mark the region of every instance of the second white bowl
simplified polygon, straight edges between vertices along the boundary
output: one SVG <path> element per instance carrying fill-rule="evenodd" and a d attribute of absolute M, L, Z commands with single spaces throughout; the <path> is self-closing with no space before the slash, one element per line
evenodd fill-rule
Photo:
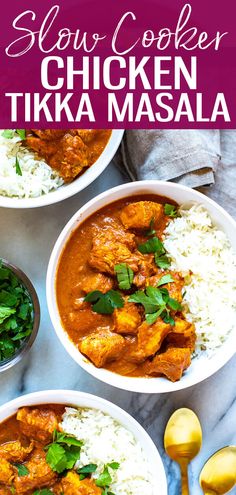
<path fill-rule="evenodd" d="M 149 436 L 138 422 L 122 409 L 112 403 L 96 396 L 82 392 L 67 390 L 50 390 L 32 393 L 18 398 L 0 407 L 0 423 L 14 414 L 15 414 L 18 408 L 25 406 L 36 406 L 42 404 L 60 404 L 77 407 L 98 409 L 109 415 L 117 421 L 134 435 L 135 439 L 139 442 L 148 460 L 149 470 L 152 476 L 153 488 L 153 493 L 160 495 L 167 495 L 167 486 L 166 477 L 162 461 L 157 449 L 153 442 Z"/>
<path fill-rule="evenodd" d="M 12 208 L 16 209 L 41 207 L 59 202 L 76 194 L 83 190 L 90 184 L 102 173 L 112 160 L 119 146 L 123 136 L 124 130 L 113 130 L 110 138 L 104 150 L 94 164 L 90 167 L 72 182 L 70 183 L 64 184 L 54 191 L 49 192 L 48 194 L 44 194 L 38 197 L 32 198 L 26 198 L 20 199 L 12 197 L 8 197 L 0 195 L 0 207 Z"/>

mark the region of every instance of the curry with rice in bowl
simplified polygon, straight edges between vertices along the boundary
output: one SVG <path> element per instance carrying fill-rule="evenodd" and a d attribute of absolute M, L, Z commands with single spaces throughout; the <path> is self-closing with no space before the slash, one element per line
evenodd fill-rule
<path fill-rule="evenodd" d="M 28 130 L 22 129 L 5 129 L 0 132 L 0 195 L 12 198 L 35 198 L 56 190 L 64 184 L 68 184 L 78 178 L 87 170 L 95 164 L 107 146 L 112 134 L 112 130 L 96 130 L 80 129 L 40 130 L 32 129 Z"/>
<path fill-rule="evenodd" d="M 108 414 L 98 409 L 78 407 L 71 407 L 59 404 L 46 404 L 27 407 L 22 407 L 11 417 L 0 423 L 0 495 L 53 495 L 102 495 L 112 493 L 116 495 L 136 495 L 137 491 L 149 495 L 154 495 L 153 485 L 147 459 L 141 444 L 129 430 Z"/>
<path fill-rule="evenodd" d="M 179 380 L 184 372 L 191 364 L 191 357 L 195 349 L 196 335 L 194 323 L 186 318 L 184 299 L 185 280 L 183 274 L 171 266 L 171 260 L 164 244 L 165 232 L 169 224 L 178 217 L 178 206 L 167 198 L 155 196 L 147 197 L 142 196 L 118 201 L 103 208 L 82 223 L 71 235 L 62 253 L 58 266 L 56 280 L 57 301 L 62 324 L 70 338 L 84 356 L 96 366 L 123 375 L 134 377 L 153 377 L 164 376 L 173 382 Z"/>

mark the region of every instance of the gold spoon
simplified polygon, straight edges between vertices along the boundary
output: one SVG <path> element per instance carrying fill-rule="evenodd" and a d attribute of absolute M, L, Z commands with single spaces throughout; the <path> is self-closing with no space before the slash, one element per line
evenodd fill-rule
<path fill-rule="evenodd" d="M 202 432 L 200 423 L 195 413 L 191 409 L 183 408 L 174 412 L 167 424 L 164 436 L 164 442 L 165 450 L 169 457 L 178 463 L 181 471 L 182 485 L 182 495 L 189 495 L 188 476 L 188 463 L 199 453 L 202 443 Z"/>
<path fill-rule="evenodd" d="M 222 449 L 217 452 L 211 457 L 209 459 L 204 466 L 200 474 L 199 481 L 205 495 L 222 495 L 227 493 L 235 486 L 236 482 L 236 446 L 230 446 Z"/>

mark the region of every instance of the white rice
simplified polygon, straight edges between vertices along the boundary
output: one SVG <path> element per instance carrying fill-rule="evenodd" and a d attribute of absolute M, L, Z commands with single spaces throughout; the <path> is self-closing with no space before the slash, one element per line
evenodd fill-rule
<path fill-rule="evenodd" d="M 25 147 L 22 146 L 19 136 L 15 133 L 14 138 L 8 139 L 2 136 L 3 130 L 0 130 L 0 195 L 9 197 L 26 198 L 37 197 L 56 189 L 62 185 L 63 181 L 56 171 L 52 170 L 50 166 L 46 163 L 44 159 L 39 159 L 36 154 Z M 17 155 L 22 173 L 22 176 L 17 174 L 15 166 L 16 160 Z"/>
<path fill-rule="evenodd" d="M 135 438 L 133 434 L 115 420 L 109 415 L 94 409 L 84 409 L 80 408 L 76 409 L 67 407 L 65 412 L 61 426 L 66 433 L 73 435 L 78 439 L 84 442 L 81 452 L 81 457 L 76 466 L 76 468 L 92 463 L 97 464 L 98 468 L 92 477 L 96 478 L 102 472 L 105 464 L 112 462 L 116 462 L 120 463 L 120 467 L 116 470 L 109 469 L 112 479 L 112 484 L 109 491 L 113 492 L 117 495 L 154 495 L 153 486 L 151 482 L 151 474 L 149 471 L 147 459 L 139 443 Z"/>
<path fill-rule="evenodd" d="M 229 334 L 236 325 L 236 256 L 226 235 L 214 225 L 208 212 L 203 206 L 194 204 L 190 209 L 180 208 L 180 216 L 169 223 L 166 230 L 164 244 L 172 262 L 171 267 L 184 275 L 186 281 L 184 301 L 187 319 L 195 323 L 197 335 L 197 351 L 203 348 L 211 352 L 218 348 L 227 338 Z"/>

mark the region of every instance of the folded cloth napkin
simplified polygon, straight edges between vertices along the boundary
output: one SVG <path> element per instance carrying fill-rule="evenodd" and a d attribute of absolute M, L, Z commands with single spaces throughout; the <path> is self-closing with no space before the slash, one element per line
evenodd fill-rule
<path fill-rule="evenodd" d="M 132 180 L 144 180 L 150 179 L 169 180 L 183 184 L 193 188 L 199 187 L 205 185 L 210 185 L 214 183 L 214 176 L 220 157 L 220 132 L 217 130 L 129 130 L 126 131 L 121 145 L 115 158 L 115 162 L 121 169 L 125 167 L 128 174 Z"/>

